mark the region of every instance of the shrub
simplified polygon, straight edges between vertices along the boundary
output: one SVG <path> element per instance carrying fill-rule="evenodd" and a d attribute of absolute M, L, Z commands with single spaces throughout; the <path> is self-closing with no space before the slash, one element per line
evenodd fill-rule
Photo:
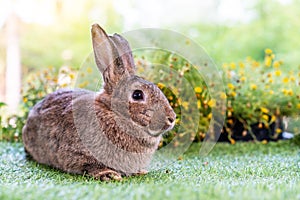
<path fill-rule="evenodd" d="M 280 125 L 283 116 L 294 117 L 300 114 L 300 75 L 299 71 L 287 71 L 283 70 L 284 64 L 282 60 L 276 60 L 274 53 L 269 49 L 266 48 L 264 62 L 259 62 L 249 57 L 243 62 L 224 63 L 223 68 L 223 72 L 225 84 L 225 92 L 220 95 L 220 98 L 227 99 L 226 117 L 226 121 L 224 125 L 223 132 L 231 143 L 235 143 L 233 130 L 236 124 L 239 124 L 239 133 L 242 137 L 247 135 L 253 140 L 257 140 L 254 130 L 266 130 L 275 141 L 283 129 Z M 178 147 L 184 140 L 197 141 L 202 141 L 206 135 L 208 129 L 212 118 L 212 110 L 216 105 L 216 100 L 212 99 L 209 93 L 209 87 L 214 87 L 207 85 L 195 67 L 183 58 L 170 52 L 147 52 L 142 55 L 136 55 L 136 62 L 138 73 L 147 79 L 157 84 L 166 96 L 177 115 L 175 128 L 166 135 L 160 145 L 166 145 L 170 143 L 176 135 L 178 136 L 173 145 Z M 25 85 L 22 91 L 23 101 L 20 105 L 21 112 L 16 115 L 10 116 L 0 116 L 0 140 L 20 141 L 22 128 L 26 121 L 30 108 L 48 94 L 60 88 L 69 87 L 73 85 L 75 76 L 77 72 L 68 67 L 64 67 L 59 71 L 52 68 L 32 74 L 28 77 Z M 193 130 L 193 123 L 199 116 L 198 126 L 198 130 Z M 0 102 L 0 112 L 4 113 L 5 104 Z M 82 73 L 78 80 L 85 82 L 88 80 L 81 78 Z M 79 87 L 87 87 L 86 84 L 78 84 Z"/>
<path fill-rule="evenodd" d="M 283 132 L 282 120 L 283 116 L 294 117 L 300 114 L 300 76 L 299 71 L 287 71 L 283 68 L 285 64 L 280 60 L 276 60 L 275 55 L 271 49 L 265 49 L 264 62 L 259 62 L 249 57 L 244 62 L 235 62 L 223 64 L 223 70 L 225 86 L 225 93 L 220 94 L 220 98 L 227 99 L 226 118 L 223 130 L 223 134 L 231 143 L 235 143 L 234 134 L 240 134 L 240 139 L 255 140 L 277 140 L 279 135 Z M 199 141 L 203 140 L 209 127 L 212 116 L 211 110 L 215 105 L 216 101 L 210 97 L 207 85 L 196 69 L 185 60 L 177 55 L 167 52 L 157 52 L 146 56 L 142 56 L 137 63 L 138 67 L 144 70 L 148 60 L 148 65 L 159 63 L 160 65 L 157 69 L 153 67 L 145 73 L 150 80 L 156 83 L 165 94 L 177 114 L 177 126 L 183 126 L 183 132 L 179 132 L 177 127 L 164 138 L 163 144 L 167 144 L 178 134 L 183 136 L 191 130 L 189 124 L 180 124 L 182 111 L 188 110 L 189 113 L 196 106 L 200 115 L 198 131 L 190 134 L 190 140 Z M 192 87 L 193 93 L 188 95 L 196 95 L 196 104 L 191 105 L 192 101 L 181 101 L 179 93 L 185 92 L 189 88 L 185 88 L 180 83 L 182 79 L 186 79 Z M 168 83 L 168 85 L 178 85 L 181 87 L 170 89 L 162 83 Z M 167 72 L 161 73 L 163 65 L 172 69 Z M 192 114 L 188 120 L 192 121 L 194 116 Z M 233 130 L 238 126 L 238 132 Z"/>
<path fill-rule="evenodd" d="M 48 94 L 60 88 L 70 87 L 72 84 L 75 76 L 75 72 L 69 67 L 65 67 L 60 70 L 54 69 L 53 67 L 49 67 L 49 68 L 45 70 L 39 71 L 28 76 L 23 88 L 21 92 L 22 96 L 22 101 L 19 107 L 19 111 L 17 114 L 9 115 L 5 115 L 6 111 L 5 108 L 6 104 L 0 102 L 0 111 L 1 115 L 0 120 L 0 140 L 9 141 L 21 141 L 22 128 L 26 122 L 30 109 L 38 102 L 44 98 Z"/>
<path fill-rule="evenodd" d="M 227 108 L 227 122 L 225 125 L 229 134 L 229 137 L 232 136 L 232 132 L 228 126 L 232 126 L 235 119 L 243 124 L 244 131 L 249 132 L 254 139 L 256 139 L 253 133 L 251 125 L 257 123 L 258 128 L 270 130 L 270 125 L 276 122 L 281 121 L 283 116 L 296 117 L 300 111 L 300 75 L 299 71 L 284 71 L 284 62 L 280 60 L 276 60 L 275 55 L 271 49 L 265 49 L 265 55 L 264 62 L 261 63 L 249 57 L 244 62 L 224 64 L 223 66 L 224 72 L 224 78 L 226 82 Z M 274 139 L 283 131 L 281 126 L 276 126 L 275 130 Z"/>

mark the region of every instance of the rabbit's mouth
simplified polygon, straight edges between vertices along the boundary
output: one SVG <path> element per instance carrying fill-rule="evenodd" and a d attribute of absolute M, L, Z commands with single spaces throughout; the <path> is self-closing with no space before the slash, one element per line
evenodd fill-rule
<path fill-rule="evenodd" d="M 170 121 L 166 122 L 164 126 L 160 129 L 156 130 L 150 130 L 152 129 L 150 128 L 149 126 L 147 131 L 150 136 L 158 137 L 159 136 L 172 129 L 173 129 L 173 128 L 175 124 L 175 122 L 168 122 Z"/>

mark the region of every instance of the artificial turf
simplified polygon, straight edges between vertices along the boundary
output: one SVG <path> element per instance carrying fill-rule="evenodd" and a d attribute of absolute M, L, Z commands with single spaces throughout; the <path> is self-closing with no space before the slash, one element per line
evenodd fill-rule
<path fill-rule="evenodd" d="M 90 200 L 97 199 L 213 199 L 300 199 L 300 148 L 287 141 L 264 144 L 244 143 L 237 143 L 233 145 L 218 143 L 208 156 L 200 157 L 199 152 L 200 144 L 193 144 L 189 150 L 180 159 L 157 171 L 153 171 L 143 176 L 125 178 L 120 182 L 101 182 L 85 176 L 68 174 L 26 159 L 22 144 L 18 143 L 0 143 L 0 200 L 11 199 L 86 199 Z"/>

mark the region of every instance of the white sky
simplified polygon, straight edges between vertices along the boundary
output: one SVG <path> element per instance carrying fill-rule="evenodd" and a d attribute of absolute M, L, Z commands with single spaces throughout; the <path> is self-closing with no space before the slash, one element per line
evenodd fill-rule
<path fill-rule="evenodd" d="M 0 27 L 2 26 L 8 14 L 9 15 L 10 14 L 12 10 L 17 13 L 19 17 L 21 17 L 22 20 L 26 22 L 33 22 L 43 24 L 51 24 L 53 21 L 53 15 L 52 15 L 54 11 L 53 2 L 40 0 L 41 1 L 33 0 L 0 0 Z"/>
<path fill-rule="evenodd" d="M 222 22 L 231 21 L 235 22 L 239 21 L 244 22 L 251 20 L 254 16 L 253 13 L 247 12 L 246 7 L 253 1 L 230 0 L 199 0 L 180 0 L 182 1 L 166 0 L 163 1 L 159 0 L 144 1 L 132 0 L 116 0 L 114 4 L 118 12 L 124 16 L 125 22 L 125 27 L 131 27 L 138 24 L 147 27 L 155 27 L 168 24 L 176 24 L 176 22 Z"/>
<path fill-rule="evenodd" d="M 162 26 L 188 22 L 200 23 L 221 22 L 225 23 L 246 22 L 252 19 L 255 15 L 249 8 L 254 1 L 250 0 L 111 0 L 118 13 L 119 13 L 123 16 L 125 29 L 129 29 L 139 27 L 158 27 Z M 54 19 L 54 8 L 53 0 L 0 0 L 0 27 L 2 26 L 8 13 L 13 9 L 21 17 L 23 21 L 30 22 L 34 22 L 47 25 L 53 23 Z M 70 8 L 70 12 L 77 13 L 75 4 L 79 8 L 83 0 L 80 1 L 64 0 L 65 2 L 72 3 L 73 7 Z M 283 4 L 288 4 L 293 0 L 277 0 Z"/>

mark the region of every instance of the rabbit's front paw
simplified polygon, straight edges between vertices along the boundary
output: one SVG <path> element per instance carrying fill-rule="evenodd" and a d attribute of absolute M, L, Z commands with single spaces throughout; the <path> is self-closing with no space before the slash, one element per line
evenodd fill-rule
<path fill-rule="evenodd" d="M 141 170 L 133 175 L 138 176 L 140 176 L 148 174 L 148 171 L 146 170 Z"/>
<path fill-rule="evenodd" d="M 113 180 L 120 181 L 122 180 L 122 178 L 121 174 L 117 172 L 110 169 L 102 169 L 101 171 L 95 172 L 91 174 L 95 179 L 100 179 L 102 181 L 109 181 Z"/>

